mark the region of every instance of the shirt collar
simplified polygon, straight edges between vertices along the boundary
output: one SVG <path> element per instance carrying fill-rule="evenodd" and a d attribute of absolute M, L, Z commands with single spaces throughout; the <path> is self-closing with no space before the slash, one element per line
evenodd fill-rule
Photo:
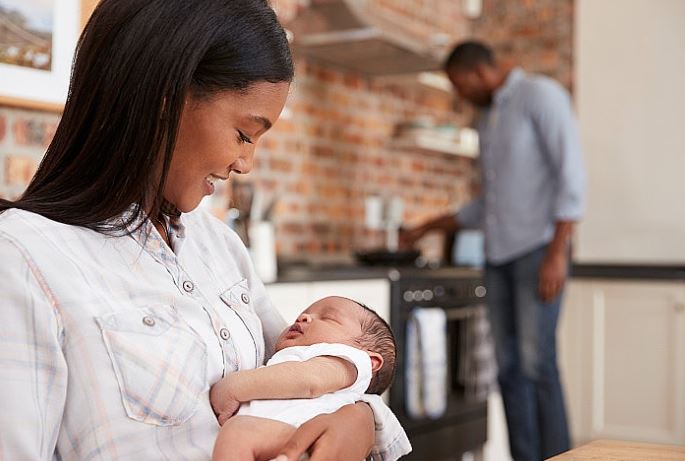
<path fill-rule="evenodd" d="M 152 222 L 144 211 L 135 219 L 128 224 L 127 229 L 133 239 L 137 241 L 145 250 L 158 260 L 168 263 L 176 264 L 176 258 L 185 240 L 185 227 L 182 214 L 177 209 L 175 213 L 169 213 L 163 212 L 168 224 L 169 237 L 172 248 L 168 247 L 153 225 Z M 136 205 L 132 204 L 121 216 L 121 219 L 126 220 L 135 211 Z"/>
<path fill-rule="evenodd" d="M 514 67 L 509 73 L 503 85 L 495 91 L 493 99 L 495 104 L 499 104 L 509 98 L 512 93 L 519 82 L 524 78 L 525 74 L 523 70 L 519 67 Z"/>

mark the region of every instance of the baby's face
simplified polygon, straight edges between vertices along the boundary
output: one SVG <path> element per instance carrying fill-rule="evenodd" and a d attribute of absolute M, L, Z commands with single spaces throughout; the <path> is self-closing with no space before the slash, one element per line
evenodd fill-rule
<path fill-rule="evenodd" d="M 276 344 L 277 351 L 286 347 L 297 346 L 306 346 L 322 342 L 354 345 L 354 340 L 362 335 L 362 320 L 363 309 L 356 303 L 348 299 L 337 297 L 327 297 L 315 302 L 299 315 L 295 322 L 281 334 Z"/>

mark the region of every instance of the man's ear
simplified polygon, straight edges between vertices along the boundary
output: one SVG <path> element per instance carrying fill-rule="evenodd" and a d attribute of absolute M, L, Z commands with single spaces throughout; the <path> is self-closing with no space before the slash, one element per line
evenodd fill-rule
<path fill-rule="evenodd" d="M 377 371 L 383 366 L 384 360 L 382 356 L 378 353 L 370 351 L 366 351 L 371 359 L 372 373 Z"/>
<path fill-rule="evenodd" d="M 492 71 L 492 67 L 487 64 L 482 62 L 478 62 L 480 63 L 475 64 L 474 70 L 476 74 L 481 81 L 487 81 L 489 78 Z"/>

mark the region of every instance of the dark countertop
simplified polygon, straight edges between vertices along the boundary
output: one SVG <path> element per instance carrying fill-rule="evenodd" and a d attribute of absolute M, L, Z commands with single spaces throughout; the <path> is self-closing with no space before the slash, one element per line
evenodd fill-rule
<path fill-rule="evenodd" d="M 606 264 L 605 264 L 574 264 L 571 271 L 572 278 L 580 279 L 587 278 L 600 279 L 657 280 L 685 280 L 685 266 L 647 265 Z"/>
<path fill-rule="evenodd" d="M 465 267 L 444 267 L 435 269 L 421 268 L 416 268 L 409 266 L 394 267 L 390 266 L 368 266 L 353 264 L 349 265 L 299 265 L 280 268 L 277 279 L 274 283 L 299 283 L 323 281 L 340 281 L 349 280 L 382 279 L 396 280 L 406 277 L 421 277 L 429 274 L 432 277 L 456 277 L 467 278 L 482 277 L 482 270 Z"/>
<path fill-rule="evenodd" d="M 277 280 L 273 283 L 298 283 L 324 281 L 359 280 L 368 279 L 388 279 L 392 268 L 384 267 L 346 266 L 303 266 L 289 267 L 282 270 L 279 268 Z"/>
<path fill-rule="evenodd" d="M 279 271 L 278 278 L 274 283 L 299 283 L 323 281 L 334 281 L 376 279 L 393 279 L 397 277 L 397 273 L 393 267 L 383 266 L 367 266 L 352 264 L 348 265 L 302 265 L 288 266 Z M 571 271 L 571 277 L 577 279 L 649 280 L 685 280 L 685 266 L 628 265 L 618 264 L 573 264 Z M 447 275 L 473 277 L 483 273 L 477 269 L 449 267 L 440 269 L 417 269 L 400 267 L 401 276 L 418 275 L 429 272 L 434 276 Z"/>

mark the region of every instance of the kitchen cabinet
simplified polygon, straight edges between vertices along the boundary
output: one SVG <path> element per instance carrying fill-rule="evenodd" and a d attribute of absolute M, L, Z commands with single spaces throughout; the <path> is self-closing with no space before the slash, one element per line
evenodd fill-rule
<path fill-rule="evenodd" d="M 273 303 L 288 322 L 293 322 L 299 313 L 316 300 L 328 296 L 343 296 L 360 302 L 375 310 L 384 319 L 389 322 L 390 308 L 390 282 L 386 279 L 363 279 L 365 280 L 323 281 L 266 284 L 266 289 Z"/>
<path fill-rule="evenodd" d="M 602 279 L 574 279 L 569 284 L 560 326 L 559 339 L 561 372 L 566 391 L 572 434 L 577 444 L 600 438 L 608 438 L 671 444 L 685 444 L 685 330 L 685 282 L 681 280 L 671 281 L 610 280 Z"/>

